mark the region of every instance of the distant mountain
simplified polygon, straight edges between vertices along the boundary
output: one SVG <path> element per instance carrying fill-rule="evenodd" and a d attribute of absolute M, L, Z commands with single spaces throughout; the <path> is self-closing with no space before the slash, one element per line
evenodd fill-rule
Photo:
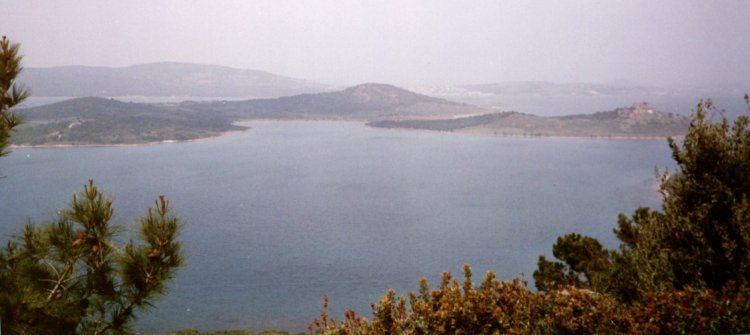
<path fill-rule="evenodd" d="M 192 102 L 180 104 L 184 108 L 214 112 L 227 113 L 237 118 L 310 119 L 336 119 L 368 121 L 386 119 L 432 119 L 486 113 L 486 110 L 471 105 L 453 102 L 416 93 L 390 85 L 370 83 L 348 88 L 342 91 L 301 95 L 271 99 L 261 99 L 241 101 L 226 101 L 206 103 Z"/>
<path fill-rule="evenodd" d="M 103 67 L 71 66 L 44 68 L 27 68 L 22 72 L 18 81 L 32 88 L 34 96 L 57 96 L 74 97 L 97 96 L 109 97 L 132 96 L 174 96 L 197 97 L 275 97 L 326 91 L 331 90 L 330 86 L 304 80 L 281 76 L 261 71 L 236 69 L 222 66 L 164 62 L 158 63 L 135 65 L 127 67 Z"/>
<path fill-rule="evenodd" d="M 507 82 L 435 87 L 414 88 L 415 91 L 433 96 L 467 99 L 489 98 L 495 96 L 503 97 L 514 96 L 559 97 L 588 97 L 611 96 L 707 96 L 723 96 L 727 95 L 736 96 L 744 94 L 742 90 L 721 88 L 672 88 L 631 84 L 563 83 L 525 81 Z"/>
<path fill-rule="evenodd" d="M 649 101 L 661 111 L 688 115 L 700 99 L 713 98 L 714 102 L 719 108 L 728 110 L 731 116 L 745 111 L 743 97 L 746 90 L 716 87 L 691 88 L 665 87 L 627 83 L 599 84 L 593 83 L 510 82 L 501 82 L 471 85 L 437 86 L 410 88 L 416 92 L 427 95 L 489 108 L 495 108 L 501 110 L 511 110 L 543 116 L 557 116 L 584 113 L 588 114 L 609 109 L 615 106 L 625 106 L 637 101 Z"/>
<path fill-rule="evenodd" d="M 503 95 L 527 95 L 550 96 L 589 96 L 612 95 L 653 94 L 674 94 L 683 90 L 666 89 L 639 85 L 627 85 L 580 83 L 561 83 L 539 82 L 507 82 L 503 83 L 496 83 L 469 85 L 460 86 L 468 91 L 478 91 L 486 94 Z"/>
<path fill-rule="evenodd" d="M 689 118 L 681 115 L 656 111 L 649 105 L 645 103 L 638 103 L 630 107 L 591 114 L 572 115 L 557 117 L 544 117 L 514 112 L 495 113 L 463 118 L 439 120 L 405 120 L 397 121 L 391 120 L 372 122 L 368 124 L 375 127 L 419 129 L 479 134 L 511 136 L 549 136 L 631 138 L 655 138 L 684 135 L 689 125 Z"/>

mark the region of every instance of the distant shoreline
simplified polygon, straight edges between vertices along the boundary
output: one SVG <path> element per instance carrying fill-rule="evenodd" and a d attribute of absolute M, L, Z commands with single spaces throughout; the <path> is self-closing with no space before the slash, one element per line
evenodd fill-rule
<path fill-rule="evenodd" d="M 29 144 L 11 144 L 8 148 L 15 149 L 72 148 L 120 147 L 126 147 L 149 146 L 169 144 L 181 144 L 210 140 L 230 136 L 253 129 L 248 124 L 253 123 L 276 122 L 326 122 L 357 123 L 370 128 L 397 131 L 416 132 L 414 131 L 446 134 L 462 136 L 473 136 L 503 138 L 552 139 L 577 139 L 600 140 L 625 141 L 648 141 L 665 140 L 669 137 L 651 136 L 577 136 L 551 135 L 527 135 L 497 134 L 464 132 L 410 128 L 386 127 L 377 127 L 368 125 L 366 121 L 336 120 L 327 120 L 323 119 L 315 120 L 266 119 L 259 119 L 255 120 L 244 120 L 234 122 L 231 124 L 246 127 L 248 129 L 238 130 L 232 130 L 209 136 L 185 140 L 167 140 L 137 143 L 96 144 L 98 143 L 82 144 L 72 144 L 68 143 L 28 145 Z M 673 138 L 681 139 L 681 136 L 673 136 Z"/>
<path fill-rule="evenodd" d="M 345 120 L 333 120 L 317 119 L 301 120 L 279 119 L 258 119 L 256 120 L 243 120 L 232 122 L 232 125 L 246 127 L 246 129 L 225 131 L 214 135 L 184 140 L 168 140 L 134 143 L 124 143 L 102 144 L 95 143 L 81 144 L 62 143 L 56 144 L 13 144 L 9 145 L 9 149 L 22 149 L 65 148 L 77 148 L 116 147 L 126 147 L 149 146 L 168 144 L 180 144 L 198 142 L 226 137 L 251 130 L 250 123 L 295 121 L 298 122 L 333 122 L 360 123 L 364 126 L 366 122 Z"/>
<path fill-rule="evenodd" d="M 11 149 L 26 149 L 59 148 L 77 148 L 116 147 L 127 147 L 150 146 L 168 144 L 180 144 L 204 141 L 218 138 L 231 136 L 243 132 L 250 130 L 251 128 L 247 126 L 247 129 L 237 130 L 231 130 L 219 133 L 215 135 L 208 136 L 184 140 L 166 140 L 136 143 L 124 143 L 102 144 L 91 143 L 89 144 L 71 144 L 69 143 L 28 145 L 30 144 L 12 144 L 8 147 Z M 238 125 L 247 121 L 232 122 L 237 125 Z"/>
<path fill-rule="evenodd" d="M 473 132 L 466 132 L 443 130 L 422 129 L 418 128 L 384 127 L 377 127 L 364 124 L 371 128 L 382 129 L 396 131 L 404 131 L 411 132 L 415 131 L 447 134 L 459 136 L 474 136 L 500 138 L 509 138 L 548 139 L 578 139 L 601 140 L 624 141 L 632 140 L 633 141 L 653 141 L 662 140 L 666 141 L 670 136 L 585 136 L 543 135 L 530 135 L 496 134 Z M 672 138 L 679 139 L 684 136 L 671 136 Z"/>

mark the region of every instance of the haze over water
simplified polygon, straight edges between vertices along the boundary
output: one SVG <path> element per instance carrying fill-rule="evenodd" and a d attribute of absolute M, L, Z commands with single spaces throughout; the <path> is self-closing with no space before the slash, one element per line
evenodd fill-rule
<path fill-rule="evenodd" d="M 143 63 L 170 61 L 220 65 L 259 70 L 336 85 L 347 86 L 369 82 L 380 82 L 403 86 L 478 84 L 509 81 L 542 81 L 572 83 L 629 83 L 674 87 L 723 87 L 747 90 L 750 84 L 749 45 L 746 38 L 750 33 L 750 3 L 741 0 L 683 1 L 612 0 L 508 1 L 480 0 L 469 3 L 448 1 L 326 1 L 304 2 L 277 0 L 242 1 L 236 0 L 151 1 L 135 0 L 125 2 L 89 0 L 62 2 L 0 0 L 0 12 L 8 14 L 0 24 L 0 32 L 22 45 L 27 67 L 45 67 L 71 65 L 100 66 L 125 66 Z"/>
<path fill-rule="evenodd" d="M 494 138 L 368 128 L 355 122 L 264 122 L 249 122 L 254 129 L 224 137 L 188 143 L 124 147 L 18 149 L 0 162 L 5 179 L 0 180 L 0 196 L 3 206 L 0 234 L 16 233 L 28 216 L 37 221 L 51 218 L 90 177 L 113 198 L 118 220 L 131 230 L 158 194 L 166 194 L 185 226 L 182 234 L 188 265 L 180 269 L 168 295 L 157 303 L 157 309 L 138 321 L 137 329 L 155 331 L 195 328 L 203 330 L 243 328 L 252 329 L 278 328 L 299 332 L 319 313 L 325 293 L 331 297 L 331 314 L 339 319 L 345 309 L 352 308 L 369 317 L 369 304 L 391 288 L 402 294 L 417 287 L 418 278 L 425 275 L 434 285 L 444 269 L 459 275 L 463 263 L 473 264 L 476 282 L 489 270 L 496 270 L 499 278 L 510 280 L 522 272 L 533 287 L 532 273 L 539 254 L 548 255 L 557 236 L 573 231 L 594 236 L 610 247 L 617 246 L 611 232 L 619 212 L 629 214 L 639 206 L 659 206 L 659 197 L 655 190 L 654 168 L 672 166 L 666 141 L 622 141 L 540 138 Z"/>

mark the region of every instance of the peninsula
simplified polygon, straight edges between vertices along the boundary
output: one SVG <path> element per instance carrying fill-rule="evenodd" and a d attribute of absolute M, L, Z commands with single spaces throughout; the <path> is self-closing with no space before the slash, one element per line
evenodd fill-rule
<path fill-rule="evenodd" d="M 554 117 L 545 117 L 515 112 L 492 113 L 475 116 L 459 118 L 434 120 L 385 120 L 371 122 L 367 124 L 374 127 L 391 128 L 417 129 L 501 136 L 543 136 L 641 139 L 646 138 L 662 138 L 670 136 L 681 136 L 686 133 L 690 122 L 688 117 L 681 115 L 656 111 L 653 107 L 646 103 L 637 103 L 629 107 L 624 107 L 609 111 L 599 112 L 592 114 L 583 114 Z"/>

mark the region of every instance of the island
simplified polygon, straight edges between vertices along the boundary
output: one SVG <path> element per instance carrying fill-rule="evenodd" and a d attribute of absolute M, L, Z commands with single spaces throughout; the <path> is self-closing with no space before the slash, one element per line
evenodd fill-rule
<path fill-rule="evenodd" d="M 583 114 L 552 117 L 545 117 L 515 112 L 492 113 L 460 118 L 432 120 L 385 120 L 369 122 L 372 127 L 416 129 L 488 135 L 501 136 L 548 136 L 573 137 L 647 139 L 683 136 L 686 133 L 690 122 L 688 117 L 672 113 L 658 112 L 646 102 L 634 103 L 631 107 L 624 107 L 609 111 L 598 112 L 593 114 Z"/>
<path fill-rule="evenodd" d="M 197 101 L 151 104 L 118 101 L 112 98 L 93 97 L 77 98 L 37 107 L 13 110 L 23 116 L 25 121 L 13 136 L 14 145 L 38 146 L 43 145 L 101 145 L 138 144 L 169 141 L 184 141 L 216 136 L 227 132 L 248 129 L 235 123 L 239 121 L 268 119 L 279 120 L 342 120 L 364 122 L 373 127 L 429 130 L 497 136 L 565 136 L 607 138 L 660 138 L 683 135 L 688 129 L 689 119 L 685 116 L 657 111 L 647 103 L 637 103 L 630 107 L 591 114 L 545 117 L 511 111 L 498 111 L 469 104 L 455 102 L 412 92 L 392 85 L 371 83 L 354 86 L 340 91 L 302 94 L 276 98 L 237 100 Z"/>

